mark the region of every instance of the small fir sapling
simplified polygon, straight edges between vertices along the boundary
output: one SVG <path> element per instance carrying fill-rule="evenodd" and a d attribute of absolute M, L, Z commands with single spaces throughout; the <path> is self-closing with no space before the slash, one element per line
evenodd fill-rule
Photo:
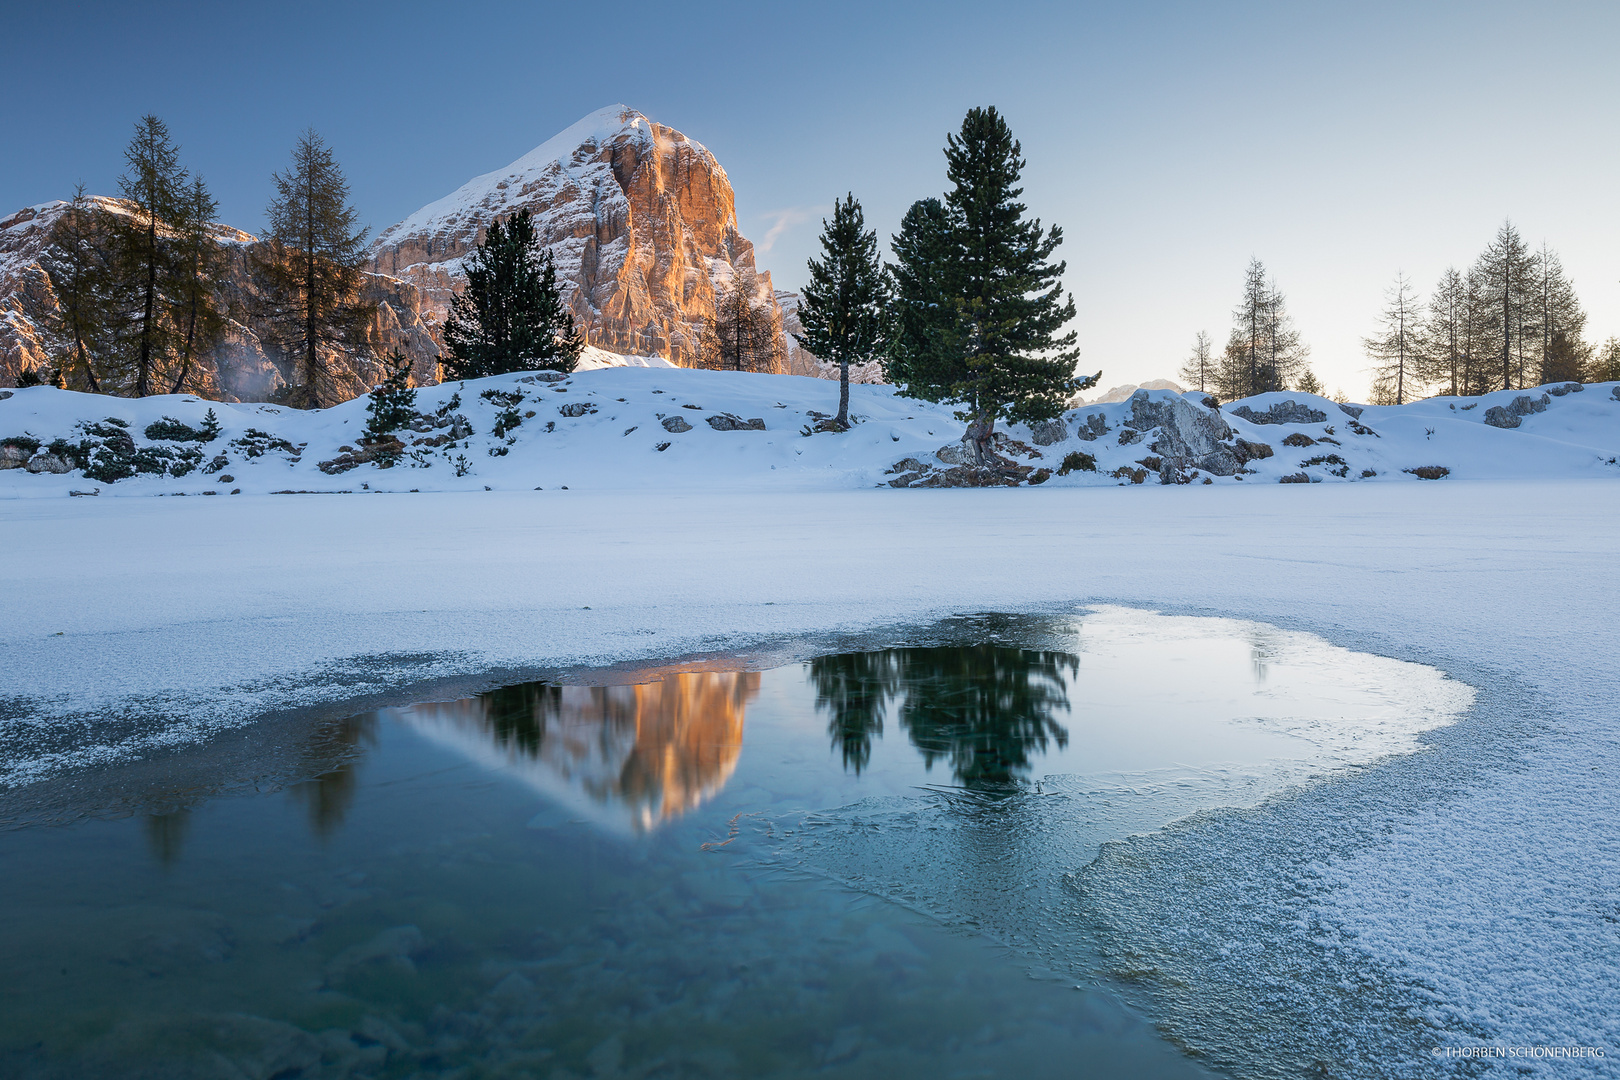
<path fill-rule="evenodd" d="M 409 360 L 396 348 L 387 360 L 388 374 L 370 393 L 367 408 L 366 441 L 375 442 L 382 440 L 395 431 L 410 424 L 415 415 L 414 407 L 416 390 L 408 386 L 411 365 Z"/>

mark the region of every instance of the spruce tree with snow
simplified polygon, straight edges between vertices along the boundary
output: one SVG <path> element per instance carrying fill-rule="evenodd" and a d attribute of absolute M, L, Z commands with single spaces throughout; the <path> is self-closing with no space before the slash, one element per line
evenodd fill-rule
<path fill-rule="evenodd" d="M 904 301 L 922 305 L 919 336 L 902 324 L 897 369 L 905 377 L 904 392 L 927 400 L 955 402 L 968 426 L 964 439 L 977 465 L 993 464 L 992 439 L 997 419 L 1028 422 L 1058 417 L 1073 392 L 1094 386 L 1099 376 L 1076 379 L 1077 334 L 1063 329 L 1076 316 L 1073 298 L 1064 294 L 1061 279 L 1067 265 L 1050 260 L 1063 239 L 1060 227 L 1045 230 L 1038 219 L 1025 220 L 1026 206 L 1020 202 L 1021 148 L 995 107 L 970 109 L 958 134 L 947 135 L 947 177 L 954 186 L 945 197 L 941 222 L 925 201 L 906 216 L 913 227 L 932 234 L 916 236 L 912 256 L 947 265 L 903 265 L 896 273 L 899 292 L 918 282 L 925 291 Z M 927 292 L 943 286 L 943 295 Z M 907 259 L 897 242 L 897 256 Z"/>
<path fill-rule="evenodd" d="M 572 371 L 584 346 L 569 311 L 562 301 L 550 252 L 542 252 L 530 212 L 521 208 L 503 224 L 499 219 L 490 224 L 485 237 L 466 264 L 467 287 L 454 298 L 444 330 L 446 353 L 441 361 L 447 379 L 468 379 L 528 370 Z"/>
<path fill-rule="evenodd" d="M 848 429 L 849 373 L 851 364 L 862 364 L 879 356 L 884 348 L 888 284 L 878 252 L 877 232 L 866 230 L 861 205 L 848 193 L 842 202 L 835 201 L 832 222 L 823 219 L 822 258 L 808 260 L 809 282 L 803 290 L 798 316 L 806 332 L 795 336 L 802 347 L 820 359 L 840 365 L 840 398 L 835 423 L 842 429 Z"/>
<path fill-rule="evenodd" d="M 255 312 L 265 320 L 261 339 L 279 352 L 288 368 L 287 404 L 311 409 L 336 398 L 328 362 L 331 353 L 369 353 L 368 329 L 377 307 L 363 299 L 366 229 L 357 227 L 359 216 L 349 202 L 348 184 L 329 147 L 317 133 L 309 129 L 297 141 L 290 170 L 272 175 L 275 192 L 267 209 L 268 235 L 251 260 L 256 287 Z"/>

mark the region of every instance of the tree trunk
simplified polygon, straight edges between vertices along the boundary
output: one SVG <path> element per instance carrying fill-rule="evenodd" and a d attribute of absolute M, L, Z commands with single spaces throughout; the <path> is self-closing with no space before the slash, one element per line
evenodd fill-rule
<path fill-rule="evenodd" d="M 969 450 L 975 466 L 982 467 L 989 465 L 994 456 L 991 448 L 994 420 L 994 412 L 982 412 L 976 414 L 970 422 L 962 440 Z"/>
<path fill-rule="evenodd" d="M 156 237 L 156 220 L 155 209 L 149 214 L 150 222 L 148 232 L 147 273 L 141 341 L 138 357 L 137 376 L 135 391 L 138 398 L 150 395 L 151 347 L 152 327 L 154 315 L 157 268 Z"/>
<path fill-rule="evenodd" d="M 839 408 L 836 420 L 841 428 L 847 430 L 849 426 L 848 414 L 849 392 L 849 361 L 845 358 L 840 365 L 841 370 L 840 381 L 840 399 Z"/>

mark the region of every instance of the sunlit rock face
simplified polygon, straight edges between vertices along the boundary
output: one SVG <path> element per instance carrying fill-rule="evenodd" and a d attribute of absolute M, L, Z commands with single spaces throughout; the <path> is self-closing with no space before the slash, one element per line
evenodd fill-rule
<path fill-rule="evenodd" d="M 0 221 L 0 386 L 13 386 L 24 369 L 49 370 L 55 363 L 50 327 L 59 308 L 54 284 L 41 262 L 54 227 L 71 205 L 59 200 L 23 209 Z M 249 257 L 259 238 L 225 224 L 212 225 L 213 240 L 225 250 L 230 261 L 221 296 L 229 313 L 224 337 L 215 348 L 198 357 L 183 389 L 218 401 L 265 401 L 287 384 L 292 358 L 275 355 L 261 340 L 262 325 L 254 318 Z M 328 395 L 335 401 L 365 393 L 387 373 L 380 359 L 397 348 L 413 362 L 413 380 L 419 384 L 436 380 L 439 347 L 432 328 L 425 322 L 418 289 L 409 282 L 367 274 L 361 297 L 377 307 L 367 331 L 367 347 L 354 356 L 331 351 L 325 357 L 332 377 Z M 100 218 L 127 217 L 135 208 L 125 199 L 92 197 L 93 210 Z M 70 384 L 69 389 L 82 390 L 88 387 Z"/>
<path fill-rule="evenodd" d="M 698 806 L 722 788 L 735 769 L 741 748 L 746 709 L 760 691 L 758 673 L 705 672 L 671 674 L 657 681 L 621 686 L 556 686 L 526 683 L 458 702 L 421 704 L 397 710 L 392 714 L 412 728 L 483 763 L 510 772 L 552 798 L 603 823 L 644 831 Z"/>
<path fill-rule="evenodd" d="M 489 224 L 525 208 L 532 213 L 541 242 L 550 250 L 572 314 L 590 344 L 616 353 L 661 357 L 686 367 L 697 361 L 701 328 L 713 319 L 716 299 L 738 270 L 755 270 L 753 245 L 738 231 L 733 192 L 724 169 L 703 145 L 624 106 L 615 105 L 588 116 L 508 166 L 477 178 L 382 233 L 373 248 L 374 271 L 419 285 L 428 317 L 441 327 L 454 293 L 465 287 L 464 260 L 484 238 Z M 770 310 L 780 335 L 781 314 L 767 272 L 758 276 L 757 304 Z"/>

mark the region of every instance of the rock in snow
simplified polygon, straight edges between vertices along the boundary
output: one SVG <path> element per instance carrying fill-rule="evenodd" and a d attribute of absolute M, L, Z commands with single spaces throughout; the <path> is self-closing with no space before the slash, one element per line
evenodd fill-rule
<path fill-rule="evenodd" d="M 1167 396 L 1155 401 L 1147 390 L 1138 390 L 1129 400 L 1132 427 L 1143 431 L 1158 428 L 1161 433 L 1149 448 L 1161 458 L 1161 477 L 1168 470 L 1201 469 L 1218 476 L 1229 476 L 1237 473 L 1241 465 L 1233 448 L 1222 444 L 1234 434 L 1219 412 L 1192 405 L 1185 397 Z"/>
<path fill-rule="evenodd" d="M 1301 405 L 1292 399 L 1288 399 L 1273 405 L 1265 412 L 1257 412 L 1248 406 L 1240 405 L 1229 410 L 1233 414 L 1241 417 L 1255 424 L 1314 424 L 1324 422 L 1328 416 L 1325 412 Z"/>

